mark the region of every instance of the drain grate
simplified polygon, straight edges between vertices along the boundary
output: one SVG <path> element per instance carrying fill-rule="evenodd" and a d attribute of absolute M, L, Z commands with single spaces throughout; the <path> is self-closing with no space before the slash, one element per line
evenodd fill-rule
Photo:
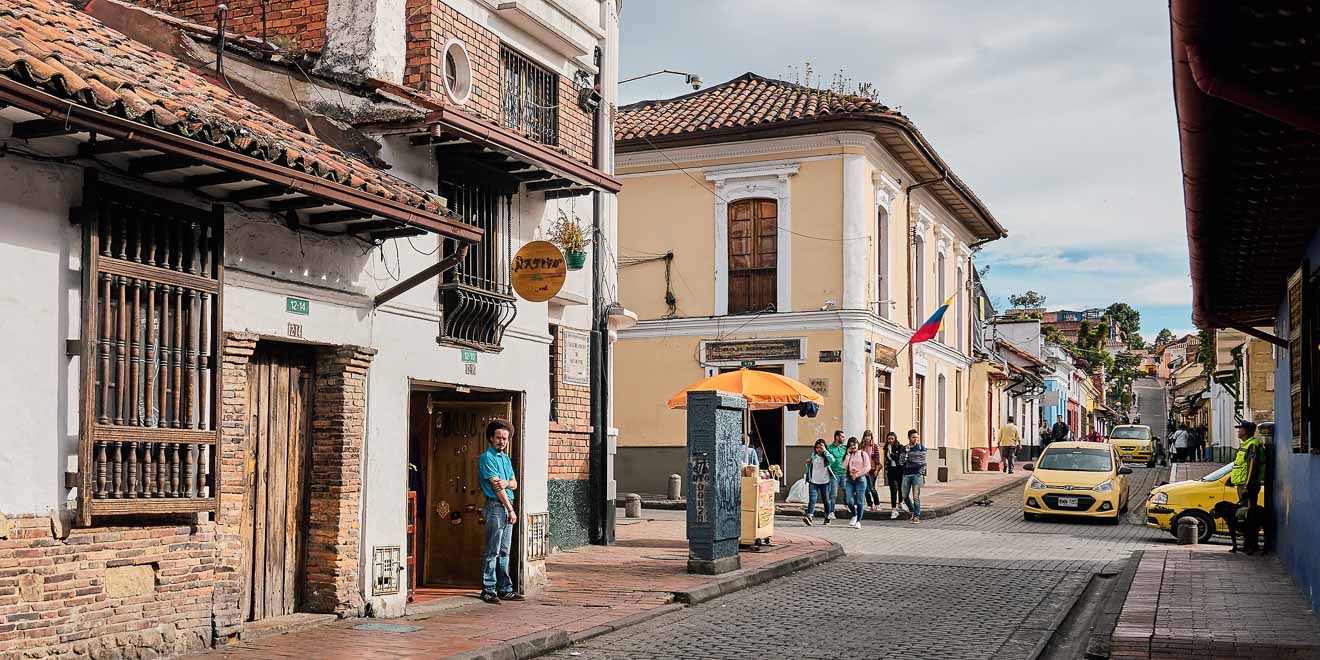
<path fill-rule="evenodd" d="M 353 626 L 354 630 L 363 630 L 376 632 L 397 633 L 407 633 L 422 630 L 422 627 L 418 626 L 384 623 L 373 623 L 365 623 Z"/>

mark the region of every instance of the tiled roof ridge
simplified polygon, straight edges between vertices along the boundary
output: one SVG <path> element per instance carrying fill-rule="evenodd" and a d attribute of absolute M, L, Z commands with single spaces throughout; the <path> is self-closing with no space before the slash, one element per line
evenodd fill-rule
<path fill-rule="evenodd" d="M 431 211 L 442 209 L 437 197 L 382 173 L 269 114 L 247 100 L 203 78 L 168 54 L 158 52 L 109 28 L 95 18 L 57 0 L 0 0 L 0 74 L 54 95 L 106 113 L 309 174 L 381 197 Z M 183 84 L 194 83 L 187 77 L 196 77 L 208 86 L 196 93 L 218 97 L 221 102 L 202 109 L 186 104 L 190 99 L 176 96 L 173 89 L 134 84 L 130 76 L 147 82 L 171 76 Z M 121 41 L 113 46 L 117 53 L 95 40 L 98 36 Z M 316 156 L 321 152 L 338 159 L 338 164 Z M 79 61 L 79 48 L 88 56 Z M 124 79 L 114 75 L 122 70 Z"/>
<path fill-rule="evenodd" d="M 764 76 L 749 71 L 725 82 L 678 96 L 665 99 L 651 99 L 639 101 L 622 106 L 617 109 L 621 112 L 629 111 L 646 107 L 654 107 L 682 101 L 719 91 L 724 88 L 744 82 L 761 82 L 770 86 L 783 87 L 810 94 L 823 95 L 842 100 L 868 104 L 883 105 L 859 95 L 842 93 L 831 90 Z"/>

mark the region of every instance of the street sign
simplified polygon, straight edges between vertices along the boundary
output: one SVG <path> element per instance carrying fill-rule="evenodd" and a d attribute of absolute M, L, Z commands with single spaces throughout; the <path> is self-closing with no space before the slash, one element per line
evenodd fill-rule
<path fill-rule="evenodd" d="M 478 353 L 476 350 L 464 349 L 461 352 L 461 360 L 465 363 L 476 363 L 478 360 Z"/>
<path fill-rule="evenodd" d="M 310 314 L 310 304 L 309 300 L 292 297 L 286 297 L 286 312 L 305 316 Z"/>
<path fill-rule="evenodd" d="M 756 361 L 752 360 L 742 360 L 740 366 L 746 368 L 751 368 L 757 365 Z"/>

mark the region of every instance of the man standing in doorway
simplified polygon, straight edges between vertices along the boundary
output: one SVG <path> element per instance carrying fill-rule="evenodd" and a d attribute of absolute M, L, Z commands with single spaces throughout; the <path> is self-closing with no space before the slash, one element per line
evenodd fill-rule
<path fill-rule="evenodd" d="M 844 433 L 841 429 L 834 432 L 832 443 L 827 448 L 827 453 L 830 457 L 831 467 L 835 475 L 835 493 L 837 502 L 841 491 L 846 496 L 845 486 L 846 476 L 843 467 L 843 459 L 847 451 Z M 829 511 L 828 519 L 832 519 L 835 511 Z"/>
<path fill-rule="evenodd" d="M 1051 438 L 1053 442 L 1061 442 L 1069 440 L 1069 427 L 1065 422 L 1063 416 L 1057 416 L 1056 421 L 1051 432 Z"/>
<path fill-rule="evenodd" d="M 1015 418 L 1010 415 L 1007 423 L 999 429 L 997 440 L 1004 471 L 1010 474 L 1014 471 L 1014 460 L 1018 447 L 1021 443 L 1021 434 L 1015 423 Z"/>
<path fill-rule="evenodd" d="M 480 483 L 485 496 L 484 515 L 485 544 L 482 559 L 483 588 L 480 598 L 487 603 L 496 604 L 502 601 L 524 601 L 524 597 L 515 591 L 509 575 L 509 557 L 513 535 L 513 527 L 518 520 L 513 504 L 518 485 L 508 452 L 514 430 L 511 424 L 501 419 L 488 423 L 486 430 L 488 449 L 481 454 L 478 463 Z"/>

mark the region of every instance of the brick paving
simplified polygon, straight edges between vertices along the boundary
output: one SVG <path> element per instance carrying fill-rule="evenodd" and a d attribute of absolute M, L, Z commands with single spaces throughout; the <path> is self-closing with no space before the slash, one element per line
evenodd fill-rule
<path fill-rule="evenodd" d="M 194 657 L 326 659 L 375 657 L 384 658 L 440 658 L 551 630 L 562 630 L 571 635 L 665 606 L 674 600 L 674 592 L 689 591 L 721 579 L 733 579 L 779 561 L 830 548 L 828 540 L 789 532 L 775 534 L 776 545 L 761 553 L 742 553 L 742 570 L 722 576 L 698 576 L 686 574 L 687 554 L 684 523 L 674 520 L 656 520 L 618 526 L 616 546 L 605 547 L 590 546 L 551 556 L 547 561 L 549 587 L 524 603 L 486 605 L 473 596 L 464 598 L 468 603 L 443 611 L 413 615 L 384 622 L 417 627 L 408 633 L 355 628 L 374 619 L 348 619 L 323 627 L 235 645 Z"/>
<path fill-rule="evenodd" d="M 1090 576 L 1086 572 L 1014 570 L 979 560 L 948 566 L 918 558 L 871 555 L 823 565 L 718 600 L 653 619 L 558 651 L 553 657 L 575 657 L 593 660 L 703 660 L 711 658 L 869 658 L 976 659 L 1029 657 L 1084 587 Z"/>
<path fill-rule="evenodd" d="M 1224 546 L 1200 546 L 1144 552 L 1112 638 L 1111 657 L 1128 659 L 1255 658 L 1283 659 L 1320 657 L 1320 626 L 1292 579 L 1274 558 L 1231 554 Z"/>

